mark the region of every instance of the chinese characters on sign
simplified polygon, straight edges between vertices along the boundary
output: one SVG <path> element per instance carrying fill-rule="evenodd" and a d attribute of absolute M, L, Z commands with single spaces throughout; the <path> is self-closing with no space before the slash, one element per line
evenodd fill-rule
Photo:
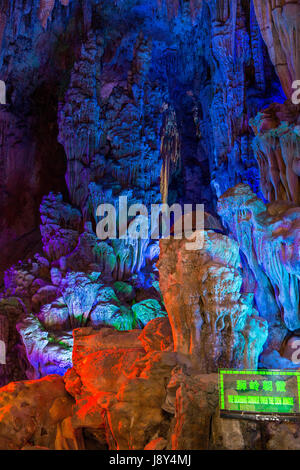
<path fill-rule="evenodd" d="M 277 371 L 269 370 L 247 371 L 220 370 L 219 375 L 219 384 L 220 408 L 221 414 L 233 412 L 234 413 L 241 413 L 288 414 L 300 414 L 299 404 L 300 376 L 300 371 Z"/>

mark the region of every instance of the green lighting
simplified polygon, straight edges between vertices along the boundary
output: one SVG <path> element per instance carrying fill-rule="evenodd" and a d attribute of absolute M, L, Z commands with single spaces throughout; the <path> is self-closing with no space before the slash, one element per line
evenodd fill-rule
<path fill-rule="evenodd" d="M 219 387 L 220 409 L 223 413 L 232 411 L 236 412 L 263 413 L 272 414 L 276 413 L 293 414 L 298 414 L 300 410 L 300 371 L 254 370 L 227 370 L 223 369 L 219 371 Z"/>

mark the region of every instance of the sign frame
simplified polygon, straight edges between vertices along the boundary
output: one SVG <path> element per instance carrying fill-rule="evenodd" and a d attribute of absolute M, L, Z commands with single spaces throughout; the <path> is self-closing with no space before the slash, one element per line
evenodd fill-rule
<path fill-rule="evenodd" d="M 277 422 L 292 421 L 300 421 L 300 370 L 288 369 L 273 369 L 243 370 L 239 370 L 220 368 L 219 367 L 218 374 L 219 404 L 220 416 L 221 418 L 242 419 L 258 421 L 273 421 Z M 235 375 L 243 377 L 248 376 L 256 376 L 260 375 L 267 376 L 294 376 L 297 380 L 297 390 L 298 410 L 297 412 L 287 413 L 275 411 L 273 412 L 268 411 L 268 412 L 241 410 L 232 410 L 226 409 L 225 404 L 224 377 L 225 374 Z"/>

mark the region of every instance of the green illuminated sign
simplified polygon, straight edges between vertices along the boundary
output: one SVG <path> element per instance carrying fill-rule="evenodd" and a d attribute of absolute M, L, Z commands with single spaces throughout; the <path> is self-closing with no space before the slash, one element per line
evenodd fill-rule
<path fill-rule="evenodd" d="M 292 415 L 300 413 L 300 371 L 264 370 L 256 370 L 252 371 L 244 370 L 240 371 L 236 370 L 219 370 L 219 390 L 220 408 L 221 414 L 232 413 L 244 413 L 281 414 Z"/>

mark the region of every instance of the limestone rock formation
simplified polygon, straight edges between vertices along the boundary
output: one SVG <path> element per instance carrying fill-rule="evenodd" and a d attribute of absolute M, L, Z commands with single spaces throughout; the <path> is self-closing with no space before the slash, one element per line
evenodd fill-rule
<path fill-rule="evenodd" d="M 297 106 L 286 103 L 286 105 L 274 104 L 257 115 L 251 122 L 251 124 L 256 136 L 253 142 L 253 146 L 255 155 L 259 164 L 260 172 L 260 184 L 265 199 L 269 202 L 286 200 L 300 205 L 300 188 L 299 184 L 300 168 L 300 137 L 297 132 L 299 120 L 299 112 Z"/>
<path fill-rule="evenodd" d="M 26 350 L 26 355 L 33 369 L 28 371 L 26 375 L 30 378 L 35 379 L 51 374 L 58 373 L 62 376 L 72 365 L 72 348 L 73 340 L 71 332 L 55 332 L 47 331 L 43 324 L 33 315 L 27 315 L 22 321 L 18 323 L 17 328 L 20 334 Z"/>
<path fill-rule="evenodd" d="M 23 374 L 18 378 L 38 378 L 50 373 L 56 373 L 63 375 L 72 364 L 72 330 L 77 327 L 90 325 L 98 329 L 107 324 L 121 330 L 129 330 L 136 327 L 141 328 L 153 318 L 165 315 L 160 296 L 154 286 L 158 279 L 153 266 L 158 255 L 157 242 L 149 239 L 141 240 L 131 238 L 104 242 L 98 240 L 91 222 L 83 223 L 82 213 L 72 205 L 64 202 L 61 194 L 51 193 L 43 198 L 40 208 L 41 222 L 40 227 L 45 257 L 36 253 L 32 259 L 18 263 L 7 270 L 4 275 L 5 289 L 4 299 L 15 295 L 20 299 L 21 315 L 15 320 L 14 329 L 18 320 L 18 331 L 23 343 L 17 356 L 22 363 L 25 350 L 30 364 L 25 360 Z"/>
<path fill-rule="evenodd" d="M 169 320 L 167 317 L 159 317 L 161 318 L 156 318 L 147 323 L 147 324 L 143 329 L 139 338 L 146 352 L 155 351 L 162 351 L 170 349 L 173 350 L 173 338 Z"/>
<path fill-rule="evenodd" d="M 272 449 L 299 449 L 299 425 L 290 423 L 284 424 L 226 419 L 220 418 L 218 407 L 217 374 L 202 374 L 192 366 L 189 356 L 173 352 L 171 347 L 167 351 L 161 340 L 161 328 L 166 328 L 165 319 L 152 320 L 151 333 L 153 340 L 147 342 L 147 352 L 142 345 L 138 330 L 119 332 L 111 328 L 105 328 L 99 331 L 88 328 L 74 330 L 73 368 L 69 369 L 64 378 L 52 375 L 39 380 L 13 383 L 0 389 L 0 449 L 99 450 L 103 449 L 120 450 L 164 450 L 225 449 L 229 450 Z M 150 323 L 144 335 L 149 337 Z"/>
<path fill-rule="evenodd" d="M 98 332 L 79 330 L 74 331 L 75 339 L 73 358 L 73 369 L 69 370 L 65 377 L 66 389 L 76 398 L 76 405 L 72 422 L 75 427 L 96 431 L 105 441 L 111 449 L 142 449 L 156 436 L 160 429 L 167 422 L 163 415 L 161 407 L 164 401 L 165 393 L 164 383 L 176 361 L 173 353 L 166 353 L 167 357 L 163 359 L 160 352 L 153 352 L 147 356 L 138 338 L 140 331 L 125 332 L 103 329 Z"/>
<path fill-rule="evenodd" d="M 1 147 L 5 158 L 1 160 L 4 225 L 1 229 L 1 246 L 6 246 L 13 263 L 23 256 L 24 249 L 31 251 L 33 243 L 38 244 L 39 233 L 32 230 L 37 226 L 38 208 L 43 196 L 53 189 L 69 194 L 70 202 L 81 209 L 84 222 L 93 218 L 90 212 L 95 202 L 90 191 L 90 183 L 102 188 L 107 201 L 111 190 L 114 197 L 130 189 L 137 199 L 149 205 L 161 200 L 160 187 L 162 182 L 162 198 L 177 199 L 194 202 L 201 199 L 213 210 L 217 196 L 239 181 L 248 182 L 258 192 L 258 168 L 251 147 L 252 138 L 248 120 L 276 94 L 277 83 L 258 26 L 252 2 L 192 1 L 182 3 L 167 1 L 134 2 L 131 9 L 124 3 L 94 0 L 82 2 L 77 0 L 45 1 L 17 0 L 13 3 L 4 1 L 1 12 L 3 36 L 1 58 L 1 77 L 7 84 L 9 106 L 0 110 L 3 122 Z M 61 232 L 66 243 L 74 244 L 73 233 Z M 17 252 L 7 242 L 20 239 Z M 21 201 L 25 215 L 21 219 L 18 215 Z M 20 189 L 24 174 L 26 185 L 21 196 Z M 9 174 L 11 168 L 16 168 L 19 176 Z M 4 259 L 3 266 L 11 266 L 10 260 Z M 157 22 L 152 19 L 152 11 L 156 12 Z M 62 182 L 65 173 L 67 186 Z"/>
<path fill-rule="evenodd" d="M 56 0 L 40 0 L 40 3 L 38 13 L 38 17 L 43 27 L 46 28 L 47 24 L 47 22 L 53 10 Z M 60 3 L 65 6 L 68 6 L 70 0 L 60 0 Z"/>
<path fill-rule="evenodd" d="M 63 202 L 63 198 L 61 194 L 54 195 L 52 192 L 48 196 L 44 197 L 40 207 L 41 221 L 41 225 L 40 226 L 44 251 L 51 260 L 57 259 L 71 252 L 77 245 L 81 223 L 81 216 L 80 212 L 71 206 Z"/>
<path fill-rule="evenodd" d="M 0 390 L 0 413 L 1 417 L 0 430 L 0 448 L 8 450 L 19 450 L 25 447 L 37 446 L 54 450 L 58 423 L 63 423 L 67 417 L 71 415 L 72 411 L 72 406 L 74 402 L 65 389 L 62 377 L 52 375 L 38 381 L 33 381 L 13 382 Z"/>
<path fill-rule="evenodd" d="M 44 198 L 41 207 L 41 230 L 46 258 L 36 253 L 33 259 L 14 266 L 7 270 L 4 275 L 6 296 L 16 296 L 20 299 L 21 313 L 15 321 L 14 328 L 18 321 L 18 327 L 30 364 L 24 365 L 27 378 L 38 378 L 50 373 L 56 373 L 63 375 L 72 364 L 72 329 L 88 325 L 98 328 L 109 324 L 121 330 L 129 330 L 136 327 L 141 328 L 153 318 L 166 315 L 161 304 L 159 295 L 154 287 L 156 277 L 152 272 L 138 273 L 147 259 L 153 263 L 157 255 L 156 250 L 151 250 L 146 239 L 145 247 L 149 248 L 147 253 L 139 248 L 139 240 L 123 241 L 119 246 L 115 243 L 114 248 L 109 244 L 98 240 L 89 223 L 85 224 L 81 233 L 81 216 L 79 211 L 68 204 L 64 203 L 61 195 L 51 194 Z M 122 279 L 126 274 L 126 282 L 113 280 L 118 277 Z M 24 352 L 20 345 L 20 362 Z M 137 272 L 137 278 L 131 275 Z M 142 290 L 143 297 L 139 298 Z"/>
<path fill-rule="evenodd" d="M 134 316 L 137 322 L 140 322 L 145 327 L 148 323 L 148 322 L 157 317 L 162 317 L 166 316 L 166 312 L 163 311 L 159 302 L 155 299 L 147 299 L 149 300 L 144 300 L 140 302 L 133 305 L 132 308 Z"/>
<path fill-rule="evenodd" d="M 258 0 L 254 0 L 255 11 L 262 35 L 267 46 L 270 57 L 279 77 L 284 91 L 288 101 L 282 105 L 282 101 L 273 104 L 268 108 L 262 111 L 252 120 L 251 124 L 256 136 L 253 142 L 254 153 L 260 168 L 260 183 L 264 197 L 269 202 L 287 200 L 299 205 L 300 201 L 299 178 L 299 137 L 298 133 L 299 115 L 299 108 L 295 103 L 291 104 L 293 94 L 295 90 L 294 84 L 299 78 L 300 73 L 299 48 L 299 34 L 300 4 L 299 0 L 293 1 L 282 0 L 275 2 Z"/>
<path fill-rule="evenodd" d="M 172 328 L 175 351 L 190 355 L 200 371 L 204 373 L 217 371 L 219 367 L 256 368 L 258 363 L 258 358 L 267 337 L 267 323 L 259 317 L 252 305 L 253 295 L 241 293 L 242 278 L 238 270 L 240 265 L 239 248 L 237 243 L 225 236 L 211 231 L 205 231 L 203 248 L 195 251 L 186 248 L 186 240 L 160 240 L 161 251 L 159 260 L 160 278 L 160 286 Z"/>
<path fill-rule="evenodd" d="M 298 368 L 293 352 L 300 331 L 299 302 L 300 245 L 299 206 L 299 107 L 291 102 L 292 82 L 299 79 L 299 0 L 118 0 L 2 0 L 0 7 L 0 80 L 5 82 L 6 104 L 0 104 L 0 377 L 0 429 L 0 449 L 100 450 L 299 449 L 299 425 L 221 419 L 218 410 L 217 368 Z M 204 246 L 196 251 L 187 249 L 185 240 L 151 240 L 150 234 L 140 239 L 119 237 L 127 229 L 130 236 L 137 226 L 148 225 L 153 203 L 205 204 Z M 98 207 L 104 202 L 116 209 L 117 235 L 103 240 L 100 235 Z M 145 207 L 118 224 L 126 212 L 119 198 L 127 198 L 128 207 L 141 202 Z"/>
<path fill-rule="evenodd" d="M 287 97 L 290 98 L 293 92 L 292 85 L 293 81 L 298 80 L 300 75 L 300 69 L 299 52 L 300 44 L 299 39 L 300 9 L 300 5 L 299 1 L 281 0 L 276 1 L 268 0 L 254 0 L 256 14 L 265 43 L 266 42 L 271 59 L 281 80 L 282 85 Z"/>

